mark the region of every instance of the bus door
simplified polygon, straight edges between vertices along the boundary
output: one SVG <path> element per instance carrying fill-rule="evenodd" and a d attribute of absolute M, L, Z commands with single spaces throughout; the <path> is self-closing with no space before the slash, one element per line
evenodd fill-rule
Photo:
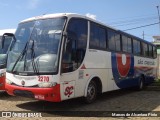
<path fill-rule="evenodd" d="M 61 95 L 62 99 L 68 99 L 74 97 L 82 96 L 84 94 L 84 90 L 85 82 L 80 76 L 82 76 L 81 72 L 82 73 L 83 72 L 80 68 L 81 65 L 82 67 L 82 62 L 83 62 L 86 50 L 87 42 L 88 24 L 87 20 L 81 19 L 73 18 L 69 21 L 67 29 L 67 36 L 64 43 L 62 58 L 61 73 L 61 80 L 63 88 L 61 88 Z"/>

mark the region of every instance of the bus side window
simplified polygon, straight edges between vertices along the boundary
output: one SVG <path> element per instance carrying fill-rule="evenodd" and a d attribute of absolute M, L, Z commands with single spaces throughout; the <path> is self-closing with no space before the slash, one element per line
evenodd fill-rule
<path fill-rule="evenodd" d="M 117 33 L 113 31 L 108 29 L 107 31 L 108 35 L 108 44 L 109 50 L 116 51 L 121 51 L 121 45 L 120 34 Z"/>
<path fill-rule="evenodd" d="M 138 41 L 134 39 L 133 40 L 133 53 L 136 55 L 141 55 L 141 46 L 140 41 Z"/>
<path fill-rule="evenodd" d="M 87 25 L 88 27 L 87 22 L 88 24 L 87 20 L 73 18 L 73 19 L 70 20 L 67 29 L 67 36 L 65 44 L 65 48 L 63 52 L 62 65 L 62 71 L 63 73 L 70 72 L 77 70 L 81 64 L 84 58 L 87 44 L 87 34 L 88 30 Z"/>
<path fill-rule="evenodd" d="M 106 50 L 106 32 L 104 28 L 100 26 L 95 23 L 92 23 L 91 21 L 90 26 L 90 39 L 89 48 L 92 49 Z"/>
<path fill-rule="evenodd" d="M 150 58 L 153 57 L 153 53 L 152 50 L 153 48 L 150 44 L 149 46 L 149 56 Z"/>
<path fill-rule="evenodd" d="M 63 72 L 69 72 L 73 71 L 73 65 L 72 61 L 73 57 L 72 53 L 73 47 L 72 49 L 73 45 L 73 39 L 72 41 L 70 37 L 70 40 L 69 37 L 66 41 L 67 43 L 65 51 L 63 54 L 63 61 L 62 62 L 63 66 L 62 64 L 63 70 Z"/>
<path fill-rule="evenodd" d="M 128 53 L 132 53 L 132 40 L 133 39 L 129 38 L 126 40 L 128 41 L 127 50 Z"/>
<path fill-rule="evenodd" d="M 123 52 L 132 53 L 132 39 L 126 36 L 122 35 L 122 50 Z"/>
<path fill-rule="evenodd" d="M 121 51 L 121 47 L 120 34 L 115 33 L 115 47 L 116 51 Z"/>
<path fill-rule="evenodd" d="M 153 46 L 153 58 L 156 58 L 157 56 L 157 52 L 156 47 Z"/>
<path fill-rule="evenodd" d="M 107 30 L 108 34 L 108 46 L 109 50 L 111 50 L 115 51 L 116 48 L 115 43 L 115 35 L 113 31 L 109 30 Z"/>
<path fill-rule="evenodd" d="M 148 45 L 146 43 L 142 43 L 143 52 L 143 56 L 148 57 L 149 56 Z"/>

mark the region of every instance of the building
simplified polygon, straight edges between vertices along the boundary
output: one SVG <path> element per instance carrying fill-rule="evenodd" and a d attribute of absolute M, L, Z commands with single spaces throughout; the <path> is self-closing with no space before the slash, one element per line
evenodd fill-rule
<path fill-rule="evenodd" d="M 157 54 L 160 54 L 160 36 L 153 36 L 153 45 L 154 43 L 157 47 Z"/>
<path fill-rule="evenodd" d="M 160 36 L 153 36 L 153 45 L 154 43 L 157 47 L 157 64 L 158 62 L 157 67 L 157 75 L 159 79 L 160 77 L 160 64 L 159 66 L 160 60 Z"/>

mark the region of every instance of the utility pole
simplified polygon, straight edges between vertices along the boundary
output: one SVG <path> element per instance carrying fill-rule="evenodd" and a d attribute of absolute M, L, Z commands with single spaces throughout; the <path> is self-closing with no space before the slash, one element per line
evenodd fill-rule
<path fill-rule="evenodd" d="M 144 30 L 142 35 L 143 37 L 143 41 L 144 39 Z"/>
<path fill-rule="evenodd" d="M 156 6 L 157 8 L 159 20 L 159 30 L 160 28 L 160 15 L 159 10 L 159 6 Z"/>

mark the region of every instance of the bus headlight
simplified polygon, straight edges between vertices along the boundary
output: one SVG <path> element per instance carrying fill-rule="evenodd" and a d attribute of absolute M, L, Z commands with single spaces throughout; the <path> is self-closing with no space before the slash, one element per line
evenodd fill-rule
<path fill-rule="evenodd" d="M 8 79 L 6 79 L 6 83 L 11 85 L 13 82 Z"/>
<path fill-rule="evenodd" d="M 57 85 L 57 83 L 56 82 L 50 83 L 52 82 L 45 82 L 38 84 L 39 87 L 44 88 L 52 87 Z"/>
<path fill-rule="evenodd" d="M 0 77 L 6 76 L 5 75 L 5 73 L 0 73 Z"/>
<path fill-rule="evenodd" d="M 6 76 L 5 75 L 6 71 L 4 70 L 0 70 L 0 77 Z"/>

